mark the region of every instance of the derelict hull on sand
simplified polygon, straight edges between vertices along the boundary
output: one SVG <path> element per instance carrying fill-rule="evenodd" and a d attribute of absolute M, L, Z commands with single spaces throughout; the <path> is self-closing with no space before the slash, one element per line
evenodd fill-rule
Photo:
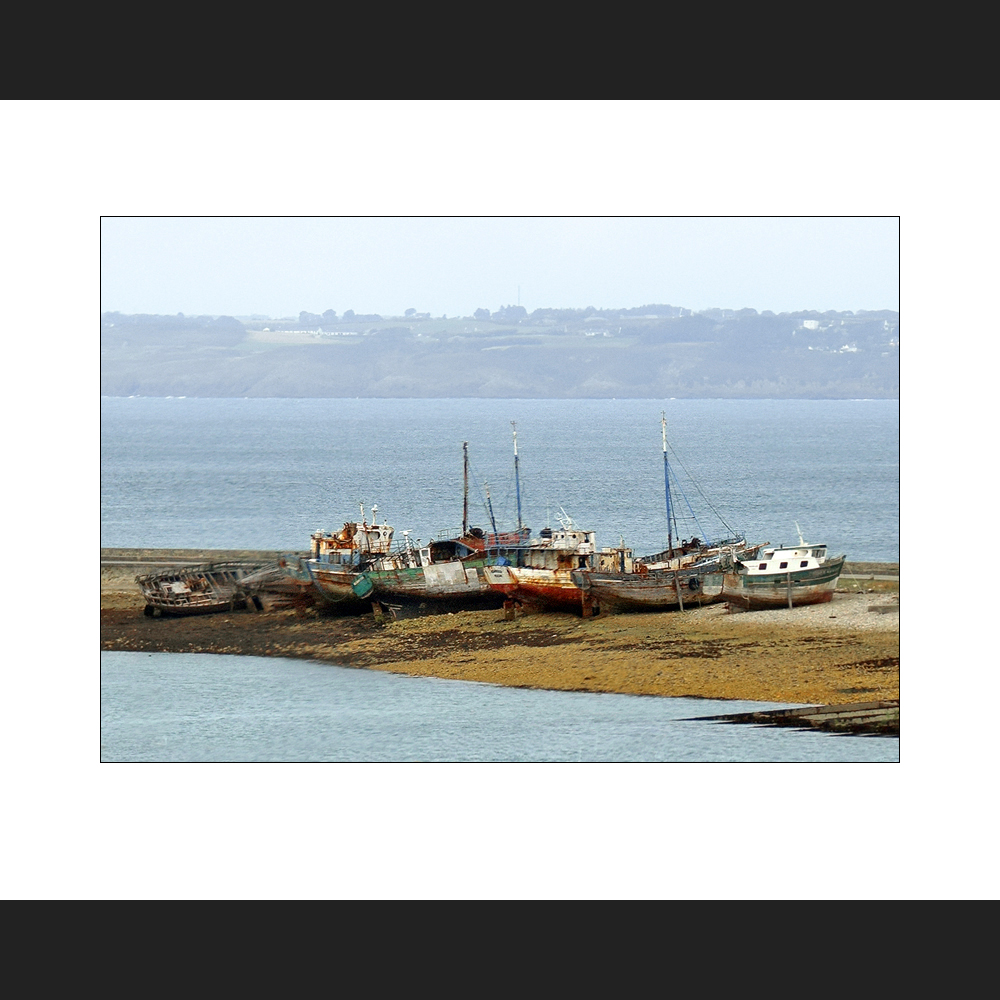
<path fill-rule="evenodd" d="M 586 570 L 573 571 L 573 580 L 588 599 L 602 611 L 652 611 L 712 604 L 723 600 L 723 575 L 719 573 L 698 573 L 689 569 L 678 571 L 654 571 L 646 573 L 617 573 Z"/>
<path fill-rule="evenodd" d="M 305 559 L 291 554 L 281 556 L 277 563 L 267 566 L 241 580 L 237 588 L 238 594 L 255 603 L 256 607 L 266 611 L 311 607 L 322 599 L 308 571 Z"/>
<path fill-rule="evenodd" d="M 238 586 L 242 579 L 261 568 L 259 564 L 214 563 L 197 566 L 189 566 L 136 577 L 136 581 L 146 601 L 144 615 L 186 616 L 218 613 L 231 610 L 245 600 L 238 592 Z"/>
<path fill-rule="evenodd" d="M 358 606 L 367 601 L 372 592 L 372 586 L 366 575 L 350 568 L 346 569 L 336 568 L 334 564 L 325 564 L 311 559 L 307 564 L 308 571 L 316 589 L 326 603 L 345 607 Z"/>
<path fill-rule="evenodd" d="M 829 559 L 819 566 L 804 570 L 755 576 L 743 573 L 725 573 L 723 585 L 723 599 L 736 607 L 749 610 L 759 610 L 785 608 L 831 602 L 847 556 L 841 556 L 834 559 Z"/>
<path fill-rule="evenodd" d="M 484 571 L 490 587 L 506 599 L 544 609 L 580 611 L 583 605 L 584 592 L 573 580 L 573 569 L 540 569 L 525 567 L 499 566 L 487 566 Z"/>
<path fill-rule="evenodd" d="M 482 559 L 450 561 L 422 566 L 367 571 L 364 576 L 372 585 L 371 598 L 386 604 L 422 608 L 429 610 L 487 609 L 499 607 L 504 599 L 488 585 L 484 575 L 485 564 Z"/>

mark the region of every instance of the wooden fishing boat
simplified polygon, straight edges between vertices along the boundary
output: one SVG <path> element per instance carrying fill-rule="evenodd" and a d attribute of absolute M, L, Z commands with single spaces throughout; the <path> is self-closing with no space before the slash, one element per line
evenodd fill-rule
<path fill-rule="evenodd" d="M 763 547 L 755 557 L 735 560 L 732 568 L 723 575 L 723 599 L 741 609 L 758 610 L 824 603 L 831 601 L 847 555 L 828 557 L 826 545 L 805 543 L 800 534 L 799 545 L 793 546 Z"/>
<path fill-rule="evenodd" d="M 410 610 L 437 612 L 448 610 L 500 607 L 504 599 L 490 587 L 485 575 L 486 566 L 502 558 L 502 552 L 527 542 L 531 531 L 521 523 L 519 471 L 515 427 L 514 436 L 515 476 L 518 501 L 518 525 L 516 531 L 498 532 L 487 485 L 487 511 L 493 529 L 492 533 L 470 526 L 468 508 L 469 482 L 468 442 L 463 442 L 463 521 L 461 533 L 447 532 L 425 545 L 413 544 L 410 531 L 403 531 L 403 541 L 395 551 L 376 558 L 362 574 L 372 599 L 397 611 Z"/>
<path fill-rule="evenodd" d="M 144 613 L 147 617 L 166 616 L 182 616 L 215 613 L 231 610 L 245 599 L 238 592 L 238 585 L 248 575 L 260 569 L 260 564 L 226 563 L 212 563 L 202 565 L 181 567 L 135 577 L 146 603 Z"/>
<path fill-rule="evenodd" d="M 752 551 L 742 534 L 713 542 L 703 541 L 697 535 L 689 539 L 679 537 L 677 508 L 671 486 L 672 471 L 669 464 L 665 414 L 661 412 L 665 497 L 667 517 L 667 549 L 652 555 L 635 559 L 632 549 L 623 546 L 603 549 L 598 555 L 595 566 L 584 567 L 572 572 L 572 580 L 581 590 L 583 615 L 628 610 L 680 610 L 723 600 L 723 565 L 734 566 L 736 559 Z M 716 512 L 721 522 L 732 532 L 721 516 Z"/>
<path fill-rule="evenodd" d="M 372 507 L 373 524 L 368 525 L 363 504 L 361 504 L 362 521 L 358 522 L 345 522 L 343 529 L 335 533 L 316 531 L 311 538 L 311 557 L 304 563 L 315 587 L 325 602 L 337 605 L 358 604 L 371 596 L 372 585 L 363 574 L 376 560 L 390 552 L 394 529 L 386 524 L 377 524 L 377 504 Z"/>
<path fill-rule="evenodd" d="M 543 529 L 538 539 L 527 545 L 505 550 L 495 563 L 484 568 L 484 574 L 490 587 L 502 595 L 511 606 L 520 605 L 537 609 L 560 610 L 580 610 L 583 606 L 584 593 L 572 577 L 575 571 L 592 568 L 596 546 L 595 533 L 574 528 L 570 518 L 562 511 L 560 530 Z"/>
<path fill-rule="evenodd" d="M 440 539 L 423 546 L 412 544 L 407 530 L 402 545 L 397 551 L 376 560 L 362 575 L 369 584 L 371 598 L 390 606 L 403 605 L 434 611 L 449 609 L 500 606 L 481 573 L 489 557 L 481 551 L 469 547 L 463 539 Z"/>

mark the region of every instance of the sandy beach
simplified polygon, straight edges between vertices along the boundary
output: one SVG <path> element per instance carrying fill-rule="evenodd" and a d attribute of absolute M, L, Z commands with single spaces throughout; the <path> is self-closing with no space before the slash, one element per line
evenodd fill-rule
<path fill-rule="evenodd" d="M 787 610 L 729 613 L 724 604 L 680 612 L 621 614 L 584 619 L 571 614 L 531 614 L 506 620 L 503 611 L 476 611 L 379 622 L 370 614 L 343 616 L 324 609 L 264 613 L 243 611 L 184 618 L 144 618 L 144 602 L 133 580 L 137 573 L 152 571 L 155 560 L 172 561 L 182 553 L 159 550 L 103 551 L 101 573 L 101 649 L 215 653 L 306 658 L 346 666 L 532 688 L 813 704 L 869 702 L 899 698 L 899 566 L 854 564 L 855 578 L 843 577 L 831 603 Z M 233 558 L 237 553 L 211 553 L 217 558 Z M 139 568 L 131 561 L 141 559 L 149 568 Z"/>

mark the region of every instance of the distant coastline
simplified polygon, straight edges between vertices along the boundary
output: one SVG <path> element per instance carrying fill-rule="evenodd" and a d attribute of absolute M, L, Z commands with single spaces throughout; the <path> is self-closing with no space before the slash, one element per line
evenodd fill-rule
<path fill-rule="evenodd" d="M 301 313 L 298 318 L 149 316 L 106 313 L 101 316 L 101 394 L 105 396 L 181 396 L 227 398 L 564 398 L 897 399 L 899 394 L 899 314 L 895 311 L 758 313 L 753 309 L 692 311 L 667 305 L 651 305 L 630 309 L 539 309 L 531 313 L 513 306 L 458 319 L 417 314 L 393 317 Z"/>

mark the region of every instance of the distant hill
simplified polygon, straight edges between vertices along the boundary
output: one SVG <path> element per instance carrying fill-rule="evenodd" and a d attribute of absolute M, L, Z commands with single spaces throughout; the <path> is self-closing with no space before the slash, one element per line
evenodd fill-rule
<path fill-rule="evenodd" d="M 103 314 L 101 318 L 101 390 L 103 395 L 250 397 L 395 397 L 658 398 L 662 397 L 821 398 L 899 398 L 899 314 L 893 311 L 761 313 L 751 309 L 693 311 L 663 304 L 625 309 L 540 309 L 530 313 L 518 305 L 477 311 L 475 317 L 448 319 L 419 314 L 391 317 L 301 313 L 298 318 L 280 319 Z"/>

